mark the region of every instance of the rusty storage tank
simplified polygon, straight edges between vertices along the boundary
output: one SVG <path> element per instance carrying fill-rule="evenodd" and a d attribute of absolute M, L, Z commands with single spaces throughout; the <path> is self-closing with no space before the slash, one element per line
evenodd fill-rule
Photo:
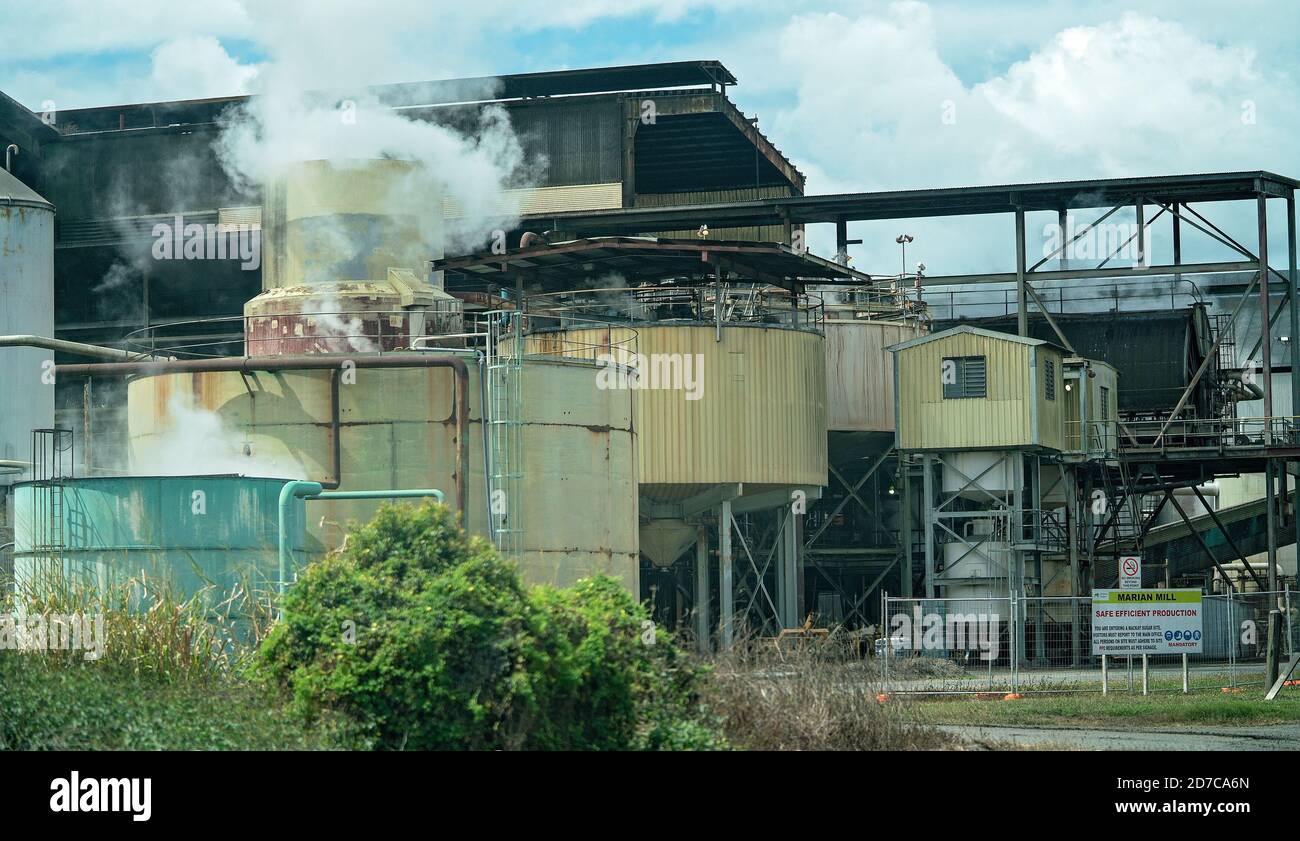
<path fill-rule="evenodd" d="M 221 450 L 223 470 L 339 483 L 340 490 L 465 487 L 464 523 L 471 532 L 487 536 L 490 530 L 484 442 L 484 381 L 480 359 L 474 350 L 437 349 L 467 362 L 466 407 L 457 406 L 458 375 L 449 368 L 373 368 L 364 360 L 439 342 L 415 340 L 461 332 L 459 303 L 426 280 L 418 268 L 431 254 L 405 245 L 438 225 L 411 216 L 403 203 L 410 164 L 377 160 L 366 166 L 310 163 L 294 167 L 269 187 L 264 224 L 267 274 L 265 291 L 246 305 L 245 332 L 251 370 L 146 373 L 129 382 L 128 424 L 133 468 L 142 471 L 192 425 L 212 422 L 220 431 L 204 447 Z M 523 488 L 521 570 L 530 582 L 563 585 L 599 572 L 613 576 L 638 591 L 638 522 L 632 394 L 598 389 L 594 360 L 529 357 L 519 367 L 521 398 L 512 410 L 523 436 L 522 464 L 511 464 Z M 312 504 L 308 548 L 318 552 L 341 545 L 347 522 L 369 519 L 378 502 L 333 499 Z M 257 358 L 304 354 L 338 360 L 337 369 L 256 371 Z M 469 453 L 458 476 L 456 455 L 463 441 Z M 421 206 L 440 207 L 437 195 L 425 195 Z"/>

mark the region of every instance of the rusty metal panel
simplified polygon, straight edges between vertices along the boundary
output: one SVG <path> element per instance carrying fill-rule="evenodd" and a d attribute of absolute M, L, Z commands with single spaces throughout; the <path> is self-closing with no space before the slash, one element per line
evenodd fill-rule
<path fill-rule="evenodd" d="M 529 582 L 563 585 L 598 572 L 613 575 L 637 593 L 639 555 L 633 393 L 597 389 L 596 366 L 591 362 L 530 360 L 524 365 L 525 554 L 520 567 Z M 227 448 L 231 460 L 247 459 L 247 473 L 322 481 L 330 478 L 330 371 L 249 374 L 248 381 L 233 373 L 169 374 L 136 378 L 129 385 L 129 431 L 133 465 L 146 463 L 177 421 L 174 405 L 216 413 L 228 434 L 207 446 Z M 342 490 L 432 487 L 447 489 L 455 485 L 454 375 L 447 369 L 360 369 L 353 383 L 340 387 Z M 482 428 L 477 368 L 471 366 L 467 529 L 485 536 L 487 527 Z M 308 546 L 317 553 L 339 545 L 349 522 L 369 520 L 379 503 L 365 500 L 331 500 L 312 504 Z"/>

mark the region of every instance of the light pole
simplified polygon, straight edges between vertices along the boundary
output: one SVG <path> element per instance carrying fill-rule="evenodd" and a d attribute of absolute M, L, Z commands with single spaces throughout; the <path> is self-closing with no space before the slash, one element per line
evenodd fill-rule
<path fill-rule="evenodd" d="M 906 245 L 914 240 L 913 236 L 909 234 L 904 233 L 897 236 L 895 242 L 901 245 L 902 254 L 900 278 L 900 282 L 906 278 Z"/>

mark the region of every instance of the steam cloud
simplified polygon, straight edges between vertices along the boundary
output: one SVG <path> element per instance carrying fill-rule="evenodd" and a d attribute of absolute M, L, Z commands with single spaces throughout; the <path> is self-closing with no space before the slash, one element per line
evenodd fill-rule
<path fill-rule="evenodd" d="M 306 472 L 300 464 L 262 455 L 253 450 L 245 451 L 245 437 L 226 427 L 216 412 L 192 406 L 175 394 L 168 403 L 167 426 L 158 436 L 150 439 L 132 455 L 132 471 L 141 475 L 239 474 L 251 476 L 293 479 L 305 477 Z"/>

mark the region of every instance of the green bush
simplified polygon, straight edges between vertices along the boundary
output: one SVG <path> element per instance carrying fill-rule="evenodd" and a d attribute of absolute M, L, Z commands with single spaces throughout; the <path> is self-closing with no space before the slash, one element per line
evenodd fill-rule
<path fill-rule="evenodd" d="M 609 578 L 588 579 L 569 589 L 525 589 L 515 568 L 481 538 L 467 538 L 446 508 L 429 502 L 420 508 L 383 506 L 371 522 L 354 531 L 342 552 L 309 566 L 285 595 L 283 620 L 263 641 L 256 664 L 260 674 L 291 693 L 295 707 L 310 717 L 331 709 L 349 717 L 370 746 L 391 749 L 607 749 L 717 747 L 719 743 L 695 696 L 697 673 L 665 635 L 649 626 L 644 611 L 618 583 Z"/>
<path fill-rule="evenodd" d="M 445 508 L 431 504 L 420 508 L 383 506 L 372 521 L 353 532 L 344 551 L 309 566 L 284 596 L 284 621 L 271 630 L 260 649 L 257 669 L 289 690 L 298 709 L 310 716 L 335 708 L 355 720 L 370 743 L 383 748 L 433 749 L 453 747 L 490 748 L 510 745 L 515 738 L 513 724 L 529 706 L 529 688 L 520 668 L 528 646 L 526 595 L 513 568 L 479 538 L 466 538 Z"/>
<path fill-rule="evenodd" d="M 29 652 L 0 651 L 0 750 L 253 750 L 326 749 L 350 744 L 336 716 L 324 716 L 309 727 L 284 710 L 279 700 L 261 688 L 229 680 L 165 681 L 153 676 L 140 676 L 106 662 L 53 661 Z"/>
<path fill-rule="evenodd" d="M 538 749 L 590 749 L 599 750 L 716 748 L 722 746 L 699 703 L 695 687 L 701 675 L 698 667 L 682 654 L 666 633 L 652 626 L 644 608 L 635 602 L 622 583 L 606 576 L 583 580 L 566 589 L 538 588 L 531 593 L 533 628 L 542 654 L 533 661 L 531 679 L 541 714 L 528 730 L 527 747 Z"/>

